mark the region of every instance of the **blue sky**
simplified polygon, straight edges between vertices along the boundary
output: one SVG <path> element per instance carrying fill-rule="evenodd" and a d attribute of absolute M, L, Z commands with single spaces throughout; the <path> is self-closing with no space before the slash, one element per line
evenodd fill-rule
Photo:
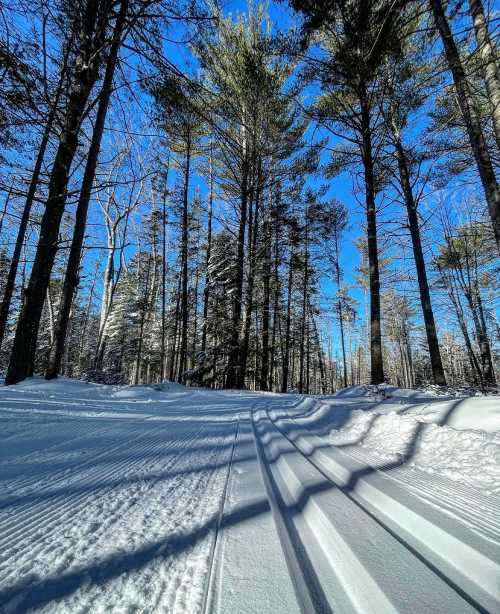
<path fill-rule="evenodd" d="M 350 293 L 359 303 L 358 310 L 363 316 L 364 298 L 362 290 L 355 285 L 356 270 L 360 261 L 359 253 L 354 244 L 354 240 L 364 234 L 364 212 L 358 201 L 362 201 L 364 196 L 361 184 L 353 190 L 353 179 L 345 173 L 328 181 L 314 177 L 309 180 L 313 185 L 327 182 L 329 186 L 329 197 L 334 197 L 343 202 L 350 212 L 349 227 L 345 234 L 342 246 L 341 261 L 344 272 L 344 281 L 350 288 Z M 169 59 L 186 72 L 196 70 L 196 63 L 192 58 L 187 47 L 181 43 L 182 33 L 176 25 L 171 34 L 172 39 L 178 39 L 178 43 L 169 43 L 166 48 Z M 286 1 L 284 2 L 269 2 L 268 7 L 271 20 L 275 29 L 285 32 L 298 21 L 292 14 Z M 463 185 L 463 178 L 459 178 L 446 193 L 446 197 L 456 199 L 458 192 L 475 194 L 481 199 L 480 189 L 476 181 Z M 225 14 L 248 13 L 247 0 L 223 0 L 222 4 Z M 93 250 L 86 260 L 86 274 L 88 279 L 93 272 L 97 256 L 103 262 L 106 251 Z M 404 219 L 404 213 L 399 205 L 393 205 L 380 217 L 386 219 Z M 327 297 L 333 296 L 335 289 L 327 275 L 322 280 L 322 288 Z M 417 307 L 416 320 L 420 320 L 416 290 L 416 284 L 405 284 Z M 146 95 L 137 87 L 135 92 L 141 105 L 148 105 Z M 412 134 L 416 135 L 421 132 L 426 119 L 422 118 L 414 125 Z M 202 179 L 195 177 L 192 183 L 192 195 L 198 184 L 204 192 Z M 96 227 L 93 243 L 103 243 L 99 238 L 99 232 L 104 237 L 103 228 L 100 232 Z M 325 314 L 322 325 L 326 326 L 328 321 L 328 305 L 324 302 Z M 132 104 L 129 112 L 140 116 L 139 107 Z M 321 129 L 317 129 L 314 138 L 319 139 L 325 135 Z M 386 239 L 386 225 L 380 231 L 381 241 Z M 398 266 L 413 269 L 410 259 L 410 264 L 398 262 Z M 151 121 L 145 129 L 157 132 Z M 431 194 L 428 201 L 431 204 L 439 195 Z M 329 142 L 329 147 L 334 146 L 338 141 L 332 137 Z M 322 161 L 327 161 L 329 155 L 326 151 Z M 130 246 L 129 256 L 134 252 L 135 246 Z M 397 254 L 397 246 L 391 246 L 393 252 Z M 31 163 L 26 163 L 27 170 L 31 167 Z M 97 215 L 90 222 L 98 221 Z M 313 87 L 308 93 L 314 95 Z M 173 175 L 170 182 L 172 185 Z"/>

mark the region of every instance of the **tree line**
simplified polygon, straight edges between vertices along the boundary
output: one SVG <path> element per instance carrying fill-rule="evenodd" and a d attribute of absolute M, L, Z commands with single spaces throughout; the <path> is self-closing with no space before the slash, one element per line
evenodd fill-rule
<path fill-rule="evenodd" d="M 150 383 L 168 380 L 212 387 L 325 393 L 350 384 L 391 382 L 408 388 L 429 383 L 496 387 L 500 329 L 495 316 L 500 238 L 498 167 L 500 140 L 500 91 L 494 22 L 483 2 L 291 0 L 272 7 L 290 20 L 290 27 L 280 29 L 263 6 L 250 5 L 246 15 L 227 15 L 214 3 L 167 0 L 38 0 L 35 4 L 20 0 L 0 6 L 3 22 L 0 39 L 0 186 L 3 202 L 0 218 L 0 357 L 8 385 L 42 372 L 48 380 L 61 374 L 109 383 Z M 338 197 L 335 186 L 352 181 L 352 198 Z M 350 261 L 356 248 L 360 263 L 354 277 Z M 360 227 L 355 248 L 350 243 L 356 225 Z"/>

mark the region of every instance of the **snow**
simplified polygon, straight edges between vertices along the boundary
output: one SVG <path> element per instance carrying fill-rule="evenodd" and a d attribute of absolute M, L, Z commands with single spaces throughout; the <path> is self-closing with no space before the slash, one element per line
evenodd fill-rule
<path fill-rule="evenodd" d="M 500 397 L 466 397 L 392 388 L 354 387 L 326 397 L 193 389 L 167 382 L 154 386 L 111 386 L 60 378 L 52 382 L 33 377 L 18 385 L 0 388 L 0 612 L 144 612 L 293 613 L 301 611 L 374 612 L 437 612 L 500 611 Z"/>
<path fill-rule="evenodd" d="M 479 397 L 422 403 L 397 405 L 392 402 L 394 397 L 379 403 L 374 403 L 366 409 L 352 411 L 340 428 L 331 428 L 329 440 L 336 446 L 356 445 L 376 455 L 381 461 L 392 462 L 404 461 L 410 467 L 414 467 L 478 489 L 487 494 L 500 493 L 500 397 Z M 335 410 L 335 403 L 326 404 L 327 411 Z M 312 424 L 317 416 L 308 418 Z"/>

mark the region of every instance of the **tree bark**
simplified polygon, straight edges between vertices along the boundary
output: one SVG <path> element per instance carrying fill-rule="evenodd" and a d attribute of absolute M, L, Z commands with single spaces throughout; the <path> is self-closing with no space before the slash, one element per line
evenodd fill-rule
<path fill-rule="evenodd" d="M 213 206 L 213 167 L 212 152 L 211 150 L 209 165 L 210 165 L 209 176 L 209 197 L 208 208 L 207 231 L 206 268 L 204 287 L 203 323 L 201 349 L 204 354 L 206 352 L 207 338 L 208 312 L 210 297 L 210 285 L 211 281 L 210 270 L 211 262 L 210 264 L 212 245 L 212 228 Z"/>
<path fill-rule="evenodd" d="M 264 239 L 265 243 L 264 250 L 263 292 L 262 317 L 262 355 L 260 375 L 260 381 L 259 388 L 264 391 L 267 391 L 269 386 L 269 338 L 270 316 L 270 290 L 271 268 L 271 241 L 270 224 L 267 218 L 264 223 Z"/>
<path fill-rule="evenodd" d="M 60 369 L 67 333 L 69 317 L 74 295 L 79 283 L 79 271 L 92 187 L 94 181 L 108 107 L 111 95 L 115 70 L 117 64 L 128 7 L 128 0 L 122 0 L 114 29 L 104 78 L 102 86 L 98 108 L 79 198 L 76 211 L 74 231 L 64 281 L 61 300 L 55 334 L 55 341 L 52 346 L 45 378 L 52 379 L 56 377 Z"/>
<path fill-rule="evenodd" d="M 225 387 L 229 389 L 234 388 L 238 380 L 238 371 L 240 351 L 239 342 L 239 336 L 242 308 L 244 267 L 245 249 L 245 238 L 247 222 L 248 194 L 248 162 L 245 155 L 243 162 L 243 167 L 240 200 L 240 217 L 237 242 L 236 265 L 236 281 L 233 296 L 230 345 L 226 380 Z"/>
<path fill-rule="evenodd" d="M 446 386 L 446 379 L 442 363 L 428 283 L 425 262 L 423 254 L 416 204 L 414 198 L 411 184 L 406 152 L 396 129 L 392 129 L 398 164 L 400 181 L 405 201 L 416 269 L 419 288 L 420 301 L 423 314 L 434 382 L 438 386 Z"/>
<path fill-rule="evenodd" d="M 179 318 L 180 303 L 181 285 L 181 276 L 179 276 L 177 287 L 176 298 L 176 302 L 174 314 L 174 326 L 172 344 L 170 360 L 169 377 L 170 381 L 174 381 L 176 378 L 176 357 L 178 353 L 177 350 L 177 342 Z"/>
<path fill-rule="evenodd" d="M 475 34 L 477 43 L 477 47 L 484 69 L 484 76 L 487 93 L 491 108 L 493 126 L 497 145 L 500 151 L 500 80 L 497 59 L 494 52 L 487 25 L 483 6 L 481 0 L 469 0 L 469 9 L 474 26 Z"/>
<path fill-rule="evenodd" d="M 306 208 L 305 219 L 305 246 L 304 269 L 302 293 L 302 312 L 300 334 L 299 370 L 299 382 L 298 386 L 299 392 L 302 394 L 304 390 L 304 378 L 305 352 L 307 313 L 307 303 L 309 279 L 309 213 Z"/>
<path fill-rule="evenodd" d="M 80 49 L 75 62 L 76 73 L 67 104 L 65 120 L 50 177 L 47 202 L 41 223 L 39 241 L 23 305 L 19 317 L 10 361 L 5 381 L 6 385 L 14 384 L 33 374 L 36 344 L 41 315 L 53 265 L 57 253 L 59 229 L 67 198 L 67 189 L 72 162 L 78 146 L 78 137 L 84 112 L 93 86 L 98 77 L 101 47 L 103 42 L 106 19 L 99 19 L 99 0 L 88 0 L 84 15 Z"/>
<path fill-rule="evenodd" d="M 431 7 L 438 30 L 442 40 L 448 64 L 453 76 L 458 101 L 467 130 L 471 147 L 475 158 L 489 210 L 498 251 L 500 252 L 500 189 L 495 174 L 481 125 L 475 113 L 465 72 L 443 7 L 442 0 L 430 0 Z"/>
<path fill-rule="evenodd" d="M 189 187 L 190 173 L 191 151 L 191 137 L 188 132 L 186 143 L 186 156 L 184 174 L 182 221 L 181 258 L 181 274 L 182 278 L 181 289 L 181 330 L 180 359 L 178 375 L 178 381 L 182 382 L 182 376 L 187 367 L 187 351 L 188 321 L 189 317 L 188 304 L 188 266 L 189 214 L 188 210 L 189 206 Z"/>
<path fill-rule="evenodd" d="M 282 350 L 282 344 L 279 309 L 280 291 L 279 264 L 279 239 L 280 219 L 278 209 L 275 214 L 274 225 L 274 275 L 273 273 L 274 281 L 273 316 L 272 332 L 270 354 L 270 368 L 269 389 L 274 391 L 279 385 L 276 373 L 277 359 L 276 361 L 277 346 L 276 341 L 279 327 L 280 329 L 280 347 Z"/>
<path fill-rule="evenodd" d="M 134 377 L 134 385 L 138 385 L 141 363 L 144 335 L 144 331 L 147 314 L 149 310 L 149 294 L 151 270 L 152 258 L 151 254 L 148 254 L 148 261 L 146 271 L 146 285 L 141 303 L 141 312 L 139 328 L 138 344 L 135 364 Z M 140 265 L 140 260 L 139 258 L 138 269 L 138 276 L 141 276 Z"/>
<path fill-rule="evenodd" d="M 52 105 L 47 120 L 42 137 L 30 182 L 26 199 L 19 225 L 16 240 L 0 308 L 0 348 L 3 340 L 13 294 L 21 253 L 27 230 L 30 216 L 38 185 L 43 162 L 55 119 L 55 110 L 58 106 L 63 87 L 67 58 L 69 51 L 69 46 L 67 51 L 66 51 L 58 85 Z"/>
<path fill-rule="evenodd" d="M 166 260 L 167 216 L 166 207 L 168 180 L 169 159 L 167 165 L 167 169 L 165 179 L 165 184 L 162 205 L 162 278 L 161 289 L 162 293 L 161 310 L 161 341 L 160 364 L 160 382 L 164 382 L 166 375 L 166 273 L 167 265 Z"/>
<path fill-rule="evenodd" d="M 99 261 L 97 261 L 95 271 L 90 290 L 84 317 L 81 329 L 81 337 L 79 345 L 78 354 L 78 365 L 80 377 L 82 373 L 82 358 L 86 340 L 87 336 L 88 322 L 89 322 L 97 279 L 99 268 Z"/>
<path fill-rule="evenodd" d="M 341 284 L 340 254 L 339 245 L 339 228 L 336 226 L 334 233 L 335 257 L 336 279 L 339 295 L 339 299 L 337 303 L 337 309 L 338 313 L 341 338 L 341 346 L 343 366 L 343 386 L 347 388 L 347 368 L 345 344 L 344 321 L 343 314 L 342 297 L 340 296 Z"/>
<path fill-rule="evenodd" d="M 257 257 L 257 243 L 260 207 L 260 174 L 258 174 L 257 181 L 257 185 L 252 185 L 249 196 L 249 214 L 248 259 L 249 263 L 248 276 L 248 281 L 246 290 L 245 313 L 244 317 L 242 341 L 240 346 L 239 373 L 237 380 L 237 388 L 244 388 L 246 375 L 251 323 L 253 312 L 256 265 Z"/>
<path fill-rule="evenodd" d="M 294 251 L 293 246 L 291 243 L 288 270 L 287 301 L 285 331 L 285 345 L 282 368 L 282 375 L 281 392 L 286 394 L 288 388 L 290 357 L 291 325 L 291 306 L 292 290 L 294 267 L 293 269 Z"/>
<path fill-rule="evenodd" d="M 363 89 L 360 96 L 361 110 L 362 140 L 362 153 L 364 169 L 367 225 L 368 260 L 369 264 L 370 308 L 370 343 L 371 365 L 371 384 L 375 385 L 384 382 L 384 373 L 382 349 L 380 305 L 380 286 L 377 237 L 374 170 L 373 165 L 372 139 L 370 121 L 370 111 L 365 90 Z"/>

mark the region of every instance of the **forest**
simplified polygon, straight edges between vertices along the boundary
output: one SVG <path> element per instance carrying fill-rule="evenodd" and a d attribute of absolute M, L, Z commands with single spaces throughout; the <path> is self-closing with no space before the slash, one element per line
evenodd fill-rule
<path fill-rule="evenodd" d="M 442 386 L 495 390 L 500 375 L 499 270 L 500 234 L 500 69 L 498 59 L 498 6 L 491 0 L 279 0 L 261 3 L 233 0 L 0 0 L 0 368 L 8 386 L 37 374 L 52 380 L 60 375 L 106 384 L 154 384 L 167 380 L 200 387 L 325 394 L 350 385 L 390 383 L 400 387 Z"/>

